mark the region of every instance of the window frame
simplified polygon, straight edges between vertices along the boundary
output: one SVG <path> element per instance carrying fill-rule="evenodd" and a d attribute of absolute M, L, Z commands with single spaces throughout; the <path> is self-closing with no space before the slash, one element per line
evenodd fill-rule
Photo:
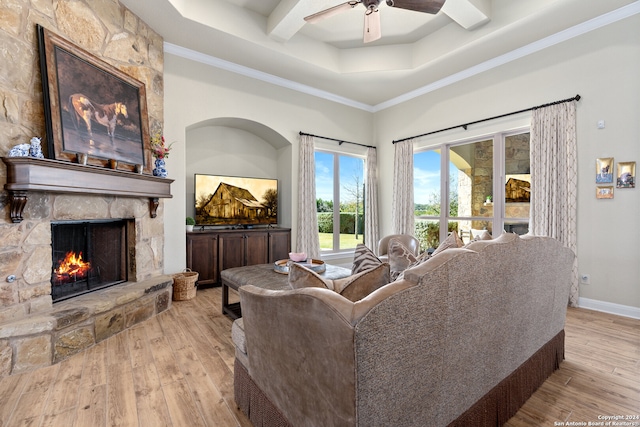
<path fill-rule="evenodd" d="M 341 254 L 349 254 L 355 252 L 355 246 L 352 248 L 340 248 L 340 190 L 341 186 L 340 181 L 340 157 L 343 156 L 351 157 L 362 160 L 362 184 L 366 186 L 366 154 L 362 154 L 349 151 L 338 150 L 322 146 L 316 146 L 313 153 L 318 153 L 329 154 L 333 156 L 333 245 L 332 249 L 326 249 L 320 248 L 321 256 Z M 361 234 L 364 241 L 364 229 Z M 364 204 L 364 193 L 361 198 Z M 316 193 L 316 201 L 318 197 Z M 338 221 L 334 220 L 338 217 Z"/>
<path fill-rule="evenodd" d="M 432 215 L 415 215 L 415 221 L 439 221 L 439 242 L 447 238 L 449 222 L 481 220 L 492 222 L 492 230 L 504 230 L 505 222 L 526 224 L 530 222 L 530 218 L 506 218 L 505 188 L 504 183 L 506 178 L 505 155 L 506 138 L 516 135 L 530 133 L 530 125 L 505 131 L 499 131 L 482 134 L 459 140 L 428 146 L 424 146 L 414 150 L 414 155 L 427 151 L 440 151 L 440 215 L 436 217 Z M 493 144 L 493 180 L 492 187 L 493 215 L 489 217 L 469 216 L 450 216 L 450 210 L 450 181 L 451 165 L 450 158 L 450 149 L 454 147 L 484 141 L 491 140 Z"/>

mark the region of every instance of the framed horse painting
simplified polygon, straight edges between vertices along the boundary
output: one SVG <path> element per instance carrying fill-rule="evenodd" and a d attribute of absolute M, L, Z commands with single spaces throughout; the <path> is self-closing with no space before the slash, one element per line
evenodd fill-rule
<path fill-rule="evenodd" d="M 141 82 L 39 25 L 38 31 L 46 124 L 48 157 L 59 160 L 86 162 L 91 165 L 115 168 L 123 170 L 151 172 L 152 168 L 145 85 Z"/>

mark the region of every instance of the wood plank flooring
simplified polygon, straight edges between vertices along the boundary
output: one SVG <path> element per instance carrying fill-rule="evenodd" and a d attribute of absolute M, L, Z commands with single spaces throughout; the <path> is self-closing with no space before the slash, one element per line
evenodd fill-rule
<path fill-rule="evenodd" d="M 0 380 L 0 426 L 63 427 L 98 427 L 129 426 L 134 427 L 251 426 L 246 417 L 237 410 L 233 398 L 233 371 L 234 349 L 230 336 L 231 320 L 221 314 L 221 288 L 199 289 L 194 300 L 174 302 L 172 309 L 142 323 L 56 365 L 31 372 L 7 377 Z M 582 309 L 569 309 L 566 330 L 566 360 L 505 426 L 511 427 L 568 425 L 572 422 L 599 422 L 599 416 L 640 415 L 640 321 Z"/>

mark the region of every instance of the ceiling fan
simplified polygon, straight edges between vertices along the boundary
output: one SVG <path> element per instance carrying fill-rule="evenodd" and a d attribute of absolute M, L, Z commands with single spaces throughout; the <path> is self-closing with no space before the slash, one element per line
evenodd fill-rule
<path fill-rule="evenodd" d="M 364 31 L 363 40 L 365 44 L 376 40 L 381 37 L 381 32 L 380 17 L 378 9 L 381 0 L 352 0 L 324 10 L 308 16 L 303 19 L 310 23 L 314 23 L 347 10 L 354 8 L 357 4 L 362 4 L 366 7 L 364 25 Z M 432 14 L 438 13 L 446 0 L 385 0 L 388 6 L 420 12 Z"/>

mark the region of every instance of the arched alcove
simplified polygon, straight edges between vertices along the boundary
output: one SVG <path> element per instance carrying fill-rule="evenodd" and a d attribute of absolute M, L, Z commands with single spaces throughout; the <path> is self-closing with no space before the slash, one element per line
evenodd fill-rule
<path fill-rule="evenodd" d="M 195 216 L 194 174 L 204 174 L 278 179 L 279 189 L 279 216 L 278 221 L 280 226 L 290 227 L 292 215 L 291 206 L 292 188 L 292 147 L 289 141 L 270 127 L 247 119 L 227 117 L 223 118 L 214 118 L 190 125 L 186 130 L 186 212 L 188 216 Z"/>

